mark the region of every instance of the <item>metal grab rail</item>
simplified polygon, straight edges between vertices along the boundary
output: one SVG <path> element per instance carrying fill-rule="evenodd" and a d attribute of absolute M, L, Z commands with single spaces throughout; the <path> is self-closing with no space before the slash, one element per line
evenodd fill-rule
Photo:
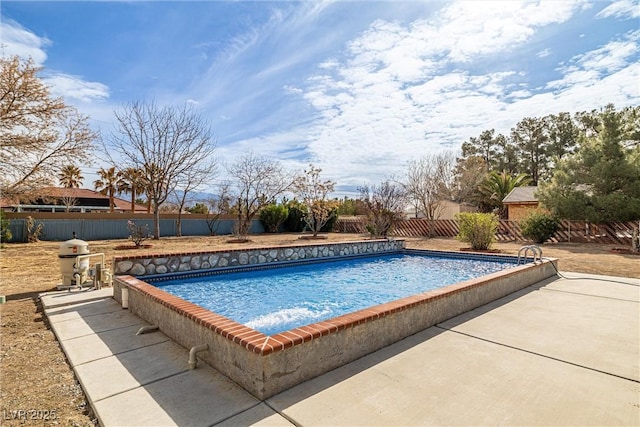
<path fill-rule="evenodd" d="M 519 266 L 522 256 L 524 259 L 525 264 L 529 253 L 527 252 L 532 251 L 533 263 L 536 263 L 537 261 L 542 262 L 542 250 L 539 246 L 535 245 L 527 245 L 521 247 L 518 252 L 518 260 L 517 262 Z"/>

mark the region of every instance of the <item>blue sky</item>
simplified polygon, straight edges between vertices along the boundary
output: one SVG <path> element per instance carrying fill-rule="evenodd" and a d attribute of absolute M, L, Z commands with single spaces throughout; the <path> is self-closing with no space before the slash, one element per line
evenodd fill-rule
<path fill-rule="evenodd" d="M 113 111 L 130 101 L 145 100 L 174 104 L 191 103 L 209 120 L 219 145 L 216 154 L 221 164 L 232 163 L 238 155 L 250 151 L 280 160 L 287 170 L 303 170 L 310 162 L 323 169 L 323 177 L 337 182 L 337 195 L 349 193 L 359 186 L 404 174 L 408 160 L 444 150 L 457 150 L 466 139 L 491 128 L 506 134 L 521 118 L 595 109 L 613 102 L 618 108 L 640 104 L 640 3 L 636 1 L 481 1 L 451 2 L 427 1 L 227 2 L 223 1 L 175 2 L 40 2 L 7 0 L 0 2 L 2 54 L 30 57 L 45 68 L 42 75 L 53 92 L 91 117 L 91 123 L 107 142 L 113 129 Z M 85 168 L 85 187 L 91 187 L 97 164 Z M 222 167 L 218 181 L 226 179 Z"/>

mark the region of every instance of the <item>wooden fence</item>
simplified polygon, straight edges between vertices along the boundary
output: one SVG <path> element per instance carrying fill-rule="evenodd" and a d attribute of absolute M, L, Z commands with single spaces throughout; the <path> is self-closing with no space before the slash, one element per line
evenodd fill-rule
<path fill-rule="evenodd" d="M 561 221 L 559 229 L 549 241 L 554 242 L 587 242 L 605 244 L 613 244 L 627 246 L 631 244 L 631 240 L 634 230 L 639 227 L 639 222 L 618 222 L 602 224 L 595 224 L 582 221 Z M 392 234 L 397 237 L 455 237 L 459 231 L 457 222 L 453 220 L 441 220 L 409 219 L 399 222 L 394 228 Z M 516 241 L 528 241 L 522 235 L 519 221 L 500 220 L 496 235 L 496 239 L 503 242 Z M 366 220 L 361 217 L 341 217 L 335 225 L 334 231 L 348 233 L 366 233 Z"/>

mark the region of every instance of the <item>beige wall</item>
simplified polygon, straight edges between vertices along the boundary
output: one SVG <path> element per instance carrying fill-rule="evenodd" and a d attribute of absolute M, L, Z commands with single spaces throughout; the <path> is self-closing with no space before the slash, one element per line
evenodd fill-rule
<path fill-rule="evenodd" d="M 538 202 L 534 203 L 510 204 L 507 205 L 508 209 L 508 220 L 523 220 L 530 212 L 535 210 L 539 208 Z"/>

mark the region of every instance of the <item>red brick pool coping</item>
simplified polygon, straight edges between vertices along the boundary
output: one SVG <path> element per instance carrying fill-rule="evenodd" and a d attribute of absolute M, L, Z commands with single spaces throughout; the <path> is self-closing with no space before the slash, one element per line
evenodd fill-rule
<path fill-rule="evenodd" d="M 237 322 L 173 295 L 132 276 L 118 276 L 117 279 L 149 297 L 154 301 L 192 320 L 198 324 L 216 333 L 256 354 L 264 356 L 364 323 L 424 304 L 456 293 L 483 285 L 488 281 L 497 278 L 504 278 L 515 275 L 531 266 L 526 264 L 451 285 L 357 311 L 327 320 L 296 328 L 270 336 L 264 334 Z M 546 260 L 542 262 L 552 262 L 555 260 Z"/>

